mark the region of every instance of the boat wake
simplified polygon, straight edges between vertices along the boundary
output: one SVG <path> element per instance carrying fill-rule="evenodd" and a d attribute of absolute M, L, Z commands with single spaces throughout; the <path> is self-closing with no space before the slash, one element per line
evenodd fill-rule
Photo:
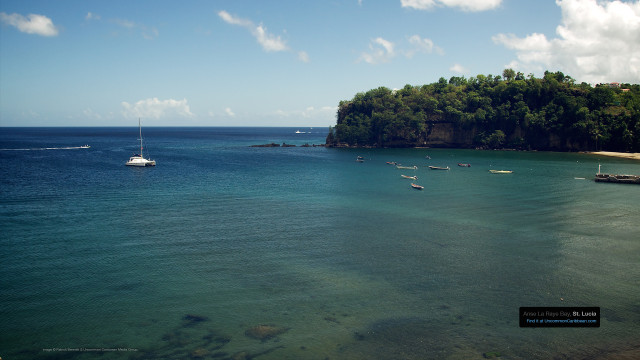
<path fill-rule="evenodd" d="M 37 148 L 14 148 L 0 149 L 0 151 L 34 151 L 53 150 L 68 150 L 83 149 L 87 149 L 91 147 L 88 145 L 83 145 L 85 146 L 69 147 L 59 147 Z"/>

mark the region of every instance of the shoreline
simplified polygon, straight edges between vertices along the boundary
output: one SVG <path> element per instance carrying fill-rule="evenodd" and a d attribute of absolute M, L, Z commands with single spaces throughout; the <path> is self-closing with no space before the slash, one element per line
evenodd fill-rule
<path fill-rule="evenodd" d="M 599 155 L 611 157 L 625 158 L 627 159 L 640 160 L 640 153 L 627 153 L 617 152 L 601 151 L 598 151 L 594 152 L 585 152 L 586 154 Z"/>

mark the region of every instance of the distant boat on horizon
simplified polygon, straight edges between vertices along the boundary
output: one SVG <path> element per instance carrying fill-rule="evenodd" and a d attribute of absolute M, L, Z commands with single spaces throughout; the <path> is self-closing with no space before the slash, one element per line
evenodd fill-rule
<path fill-rule="evenodd" d="M 132 155 L 126 163 L 127 166 L 145 167 L 150 166 L 155 166 L 157 161 L 153 160 L 144 158 L 143 153 L 143 140 L 141 130 L 141 121 L 139 117 L 139 129 L 140 149 L 140 153 Z"/>

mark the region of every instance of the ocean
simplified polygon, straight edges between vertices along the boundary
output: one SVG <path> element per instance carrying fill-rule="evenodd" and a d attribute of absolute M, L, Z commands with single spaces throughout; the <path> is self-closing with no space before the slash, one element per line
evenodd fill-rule
<path fill-rule="evenodd" d="M 640 174 L 639 161 L 576 153 L 492 151 L 449 149 L 338 149 L 300 145 L 324 143 L 328 128 L 143 127 L 145 154 L 158 162 L 156 167 L 133 168 L 123 165 L 138 147 L 138 128 L 0 128 L 0 359 L 452 359 L 590 359 L 639 355 L 640 347 L 640 186 L 593 182 L 600 163 L 603 172 Z M 600 326 L 588 328 L 519 327 L 519 307 L 600 307 Z M 417 176 L 423 191 L 414 190 L 402 175 Z M 296 147 L 250 147 L 273 142 Z M 419 167 L 415 170 L 399 169 L 387 162 Z M 512 170 L 513 174 L 490 174 L 489 169 Z M 451 167 L 448 171 L 428 170 L 427 165 Z"/>

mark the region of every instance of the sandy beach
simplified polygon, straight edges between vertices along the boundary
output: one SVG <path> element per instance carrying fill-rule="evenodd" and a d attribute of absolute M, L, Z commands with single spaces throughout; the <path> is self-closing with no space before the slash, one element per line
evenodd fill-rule
<path fill-rule="evenodd" d="M 602 151 L 598 151 L 596 152 L 587 152 L 590 154 L 606 156 L 624 158 L 638 160 L 640 160 L 640 153 L 628 153 L 614 152 Z"/>

